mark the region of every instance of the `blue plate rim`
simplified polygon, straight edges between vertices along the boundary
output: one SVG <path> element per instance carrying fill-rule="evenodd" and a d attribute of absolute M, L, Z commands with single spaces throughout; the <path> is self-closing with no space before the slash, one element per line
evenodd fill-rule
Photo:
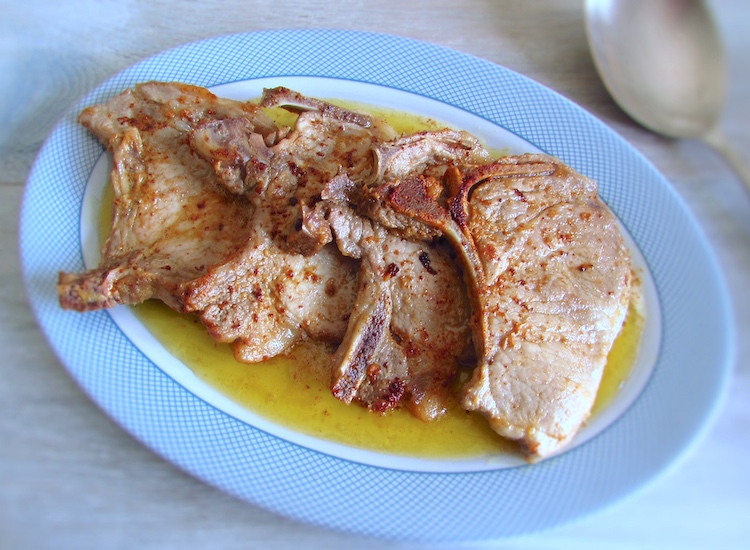
<path fill-rule="evenodd" d="M 697 223 L 678 195 L 649 162 L 603 123 L 557 93 L 523 76 L 473 56 L 406 38 L 353 31 L 308 29 L 298 30 L 261 31 L 216 37 L 171 49 L 146 59 L 115 75 L 93 91 L 74 107 L 53 132 L 39 154 L 28 180 L 23 200 L 19 237 L 24 278 L 30 303 L 41 327 L 61 361 L 89 395 L 102 409 L 142 442 L 175 464 L 221 489 L 285 515 L 313 523 L 360 534 L 412 540 L 473 540 L 497 538 L 544 529 L 589 513 L 628 494 L 663 472 L 700 439 L 717 413 L 728 383 L 735 336 L 731 326 L 730 304 L 727 290 L 708 242 Z M 54 155 L 61 126 L 72 122 L 71 118 L 94 97 L 112 89 L 118 80 L 164 62 L 176 55 L 206 55 L 216 46 L 237 50 L 238 45 L 249 48 L 272 43 L 279 44 L 288 39 L 294 39 L 298 43 L 324 45 L 343 39 L 361 41 L 371 45 L 395 47 L 400 51 L 419 50 L 421 55 L 442 59 L 448 58 L 455 64 L 481 68 L 502 78 L 512 78 L 565 108 L 571 110 L 591 124 L 596 125 L 622 148 L 627 149 L 640 166 L 661 182 L 666 200 L 679 211 L 681 219 L 691 231 L 691 239 L 706 262 L 707 277 L 715 281 L 713 290 L 716 303 L 713 312 L 724 330 L 723 342 L 715 345 L 722 353 L 716 363 L 717 377 L 700 422 L 695 424 L 688 437 L 661 457 L 660 464 L 641 475 L 639 482 L 629 484 L 570 514 L 559 514 L 535 522 L 528 518 L 515 530 L 506 524 L 490 522 L 488 518 L 464 527 L 453 524 L 434 533 L 427 532 L 427 525 L 435 526 L 434 522 L 424 521 L 414 529 L 405 525 L 389 533 L 389 526 L 376 524 L 361 526 L 353 524 L 350 517 L 324 518 L 341 504 L 335 502 L 329 503 L 316 512 L 305 512 L 298 506 L 283 506 L 278 501 L 248 498 L 247 492 L 232 486 L 227 480 L 205 472 L 180 453 L 144 432 L 144 428 L 132 419 L 123 420 L 121 411 L 103 402 L 94 383 L 69 367 L 68 352 L 60 349 L 59 335 L 50 329 L 49 312 L 51 292 L 39 290 L 37 269 L 31 256 L 31 235 L 39 224 L 38 215 L 34 210 L 33 196 L 43 184 L 42 164 Z M 553 468 L 544 463 L 535 466 L 521 467 L 520 471 Z M 554 460 L 555 464 L 569 463 L 572 458 L 566 455 Z M 428 474 L 440 477 L 456 477 L 452 474 Z M 539 147 L 556 155 L 556 148 Z"/>

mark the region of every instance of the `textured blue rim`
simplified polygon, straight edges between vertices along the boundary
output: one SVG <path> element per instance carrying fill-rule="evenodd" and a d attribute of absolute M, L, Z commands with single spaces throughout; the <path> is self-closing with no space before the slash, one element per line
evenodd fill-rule
<path fill-rule="evenodd" d="M 703 434 L 725 390 L 733 357 L 734 339 L 727 291 L 708 244 L 689 212 L 662 176 L 620 137 L 582 109 L 552 91 L 509 70 L 465 54 L 405 38 L 359 32 L 328 30 L 284 30 L 224 36 L 189 44 L 146 59 L 109 79 L 80 102 L 59 124 L 41 150 L 28 181 L 21 213 L 20 242 L 23 270 L 30 302 L 44 333 L 63 364 L 95 402 L 135 437 L 170 461 L 199 478 L 242 499 L 299 520 L 362 535 L 406 540 L 443 541 L 494 539 L 548 528 L 598 510 L 658 476 Z M 90 170 L 102 149 L 74 120 L 83 106 L 103 101 L 144 80 L 176 80 L 206 86 L 273 76 L 312 76 L 365 82 L 412 92 L 453 105 L 494 122 L 599 181 L 602 196 L 625 225 L 647 260 L 657 287 L 663 315 L 663 339 L 658 363 L 650 382 L 634 405 L 609 429 L 581 447 L 537 465 L 495 471 L 453 474 L 417 473 L 379 468 L 337 459 L 278 439 L 228 416 L 187 392 L 135 350 L 104 312 L 81 315 L 59 310 L 54 284 L 58 270 L 81 270 L 78 209 Z"/>

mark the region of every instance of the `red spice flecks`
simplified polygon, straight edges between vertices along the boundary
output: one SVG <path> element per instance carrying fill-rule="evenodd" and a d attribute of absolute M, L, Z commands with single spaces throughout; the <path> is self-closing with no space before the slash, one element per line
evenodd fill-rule
<path fill-rule="evenodd" d="M 397 275 L 400 269 L 395 263 L 390 263 L 386 268 L 383 278 L 387 280 Z"/>
<path fill-rule="evenodd" d="M 381 366 L 376 363 L 372 363 L 367 366 L 366 371 L 366 375 L 368 380 L 370 384 L 374 384 L 377 380 L 380 375 L 381 371 Z"/>
<path fill-rule="evenodd" d="M 372 409 L 377 412 L 382 413 L 388 410 L 396 407 L 405 395 L 405 383 L 399 378 L 395 378 L 388 388 L 388 393 L 372 404 Z"/>
<path fill-rule="evenodd" d="M 337 282 L 334 278 L 329 278 L 326 283 L 324 288 L 326 296 L 333 297 L 337 294 L 338 289 Z"/>
<path fill-rule="evenodd" d="M 432 275 L 436 275 L 437 273 L 431 266 L 431 261 L 427 252 L 422 251 L 418 256 L 420 261 L 426 270 Z"/>
<path fill-rule="evenodd" d="M 521 202 L 528 202 L 528 201 L 524 193 L 519 190 L 520 189 L 514 188 L 513 190 L 514 192 Z"/>

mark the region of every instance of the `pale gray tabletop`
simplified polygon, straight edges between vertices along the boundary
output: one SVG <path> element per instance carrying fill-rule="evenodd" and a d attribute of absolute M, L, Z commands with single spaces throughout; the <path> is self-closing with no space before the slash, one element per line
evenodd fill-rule
<path fill-rule="evenodd" d="M 591 516 L 544 533 L 484 544 L 485 548 L 747 548 L 750 543 L 750 255 L 750 199 L 722 159 L 699 142 L 663 139 L 634 124 L 611 100 L 597 76 L 587 46 L 580 0 L 508 1 L 472 1 L 425 0 L 334 3 L 306 0 L 196 2 L 119 0 L 113 1 L 1 0 L 0 5 L 0 296 L 0 346 L 4 356 L 0 364 L 0 549 L 93 548 L 379 548 L 384 544 L 293 522 L 233 498 L 194 479 L 142 446 L 98 409 L 67 374 L 43 338 L 26 301 L 17 252 L 18 212 L 26 178 L 37 152 L 58 119 L 83 93 L 127 66 L 151 54 L 201 38 L 243 31 L 308 27 L 365 30 L 415 38 L 469 53 L 515 70 L 561 93 L 610 125 L 666 176 L 698 221 L 713 248 L 731 293 L 738 342 L 732 382 L 718 417 L 697 446 L 671 470 L 625 500 Z M 728 95 L 721 126 L 746 162 L 750 163 L 750 4 L 742 0 L 718 0 L 708 4 L 716 15 L 729 57 Z"/>

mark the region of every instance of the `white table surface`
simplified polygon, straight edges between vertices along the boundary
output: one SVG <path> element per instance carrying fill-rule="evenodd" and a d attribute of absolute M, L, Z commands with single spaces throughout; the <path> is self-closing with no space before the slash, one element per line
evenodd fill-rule
<path fill-rule="evenodd" d="M 26 178 L 37 151 L 58 119 L 79 96 L 121 69 L 153 53 L 194 40 L 232 32 L 305 27 L 345 28 L 403 35 L 460 50 L 506 66 L 555 89 L 609 124 L 662 171 L 697 218 L 714 249 L 732 295 L 738 342 L 733 380 L 718 418 L 701 442 L 669 472 L 624 500 L 593 515 L 543 533 L 483 544 L 483 548 L 554 549 L 619 548 L 750 549 L 750 342 L 750 199 L 721 158 L 699 142 L 667 140 L 638 127 L 613 103 L 598 78 L 588 51 L 580 0 L 511 1 L 471 0 L 352 1 L 348 3 L 281 0 L 197 2 L 118 0 L 114 1 L 0 0 L 0 351 L 0 549 L 135 548 L 382 548 L 382 541 L 366 540 L 291 521 L 235 499 L 192 478 L 139 444 L 93 405 L 64 370 L 41 335 L 25 297 L 17 254 L 18 212 Z M 722 127 L 745 160 L 750 163 L 750 1 L 718 0 L 710 3 L 722 31 L 729 60 L 728 94 Z"/>

